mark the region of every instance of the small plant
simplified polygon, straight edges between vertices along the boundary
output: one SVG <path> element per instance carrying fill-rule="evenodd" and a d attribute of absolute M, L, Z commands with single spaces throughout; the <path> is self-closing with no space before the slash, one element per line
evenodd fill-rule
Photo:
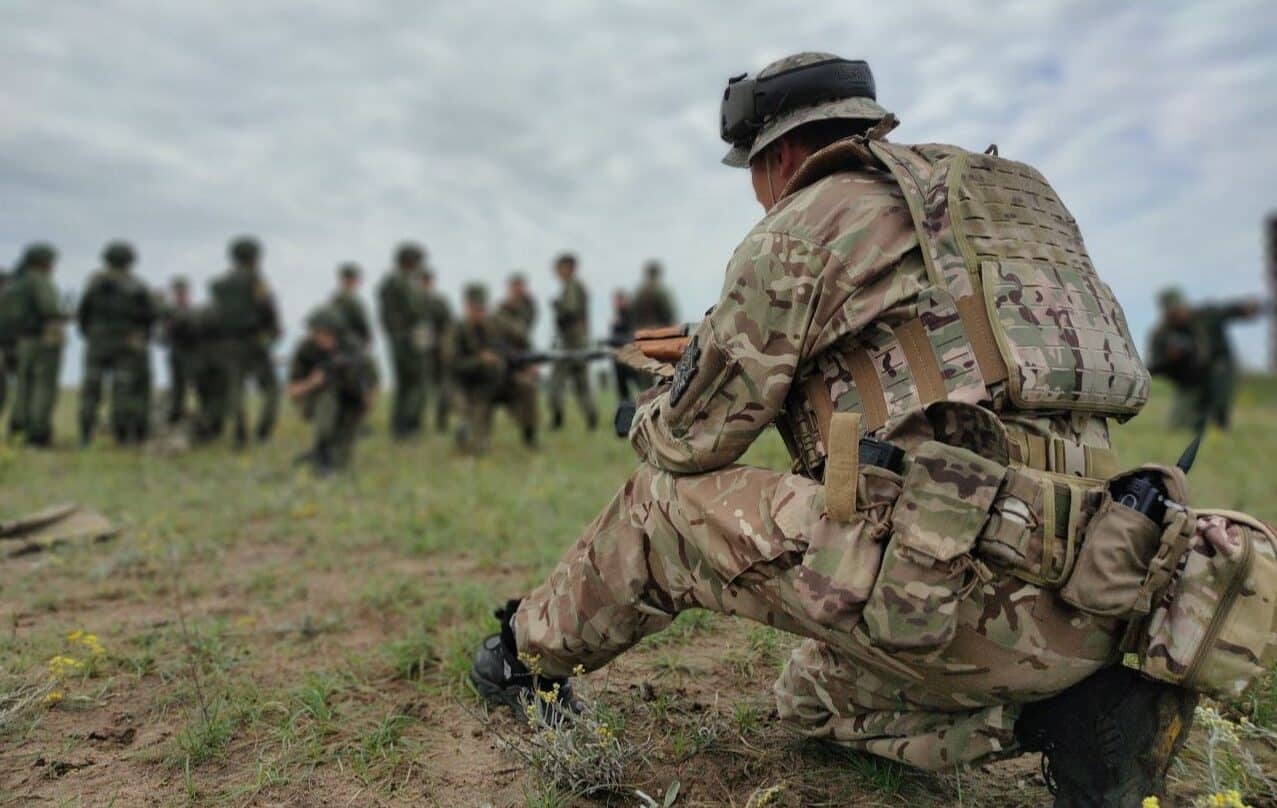
<path fill-rule="evenodd" d="M 1202 808 L 1243 808 L 1242 794 L 1261 797 L 1266 801 L 1277 801 L 1277 783 L 1262 763 L 1256 759 L 1246 742 L 1258 739 L 1277 745 L 1277 732 L 1258 726 L 1245 717 L 1235 723 L 1222 715 L 1214 706 L 1200 705 L 1195 709 L 1194 722 L 1200 731 L 1194 734 L 1184 750 L 1183 757 L 1196 779 L 1204 782 L 1210 793 L 1196 802 Z"/>

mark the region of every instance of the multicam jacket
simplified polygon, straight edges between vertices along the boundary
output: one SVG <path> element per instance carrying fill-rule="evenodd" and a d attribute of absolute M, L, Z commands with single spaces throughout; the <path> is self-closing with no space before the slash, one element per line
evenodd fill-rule
<path fill-rule="evenodd" d="M 1122 416 L 1138 410 L 1147 394 L 1147 376 L 1132 347 L 1121 312 L 1088 263 L 1073 221 L 1061 207 L 1049 211 L 1074 240 L 1058 249 L 1049 232 L 1037 246 L 1057 262 L 1045 305 L 1029 271 L 1019 273 L 1014 261 L 987 261 L 1000 296 L 989 304 L 996 318 L 999 306 L 1012 312 L 1009 347 L 1017 396 L 1007 395 L 1007 381 L 986 385 L 961 327 L 953 299 L 937 280 L 951 271 L 956 255 L 937 254 L 931 235 L 945 232 L 949 211 L 917 215 L 937 194 L 911 195 L 883 161 L 874 162 L 865 145 L 842 141 L 811 157 L 793 178 L 779 200 L 737 248 L 728 265 L 720 301 L 700 325 L 670 384 L 639 407 L 629 438 L 642 459 L 669 472 L 697 474 L 735 462 L 765 427 L 777 421 L 803 471 L 816 477 L 822 448 L 811 426 L 813 407 L 803 383 L 817 375 L 838 411 L 867 410 L 854 379 L 857 363 L 879 388 L 883 421 L 894 420 L 937 398 L 990 406 L 1005 421 L 1018 421 L 1039 434 L 1063 436 L 1077 446 L 1108 447 L 1107 414 Z M 1034 172 L 1006 180 L 1010 205 L 1038 205 L 1036 190 L 1049 187 Z M 1038 307 L 1052 305 L 1081 322 L 1077 328 L 1046 322 Z M 934 366 L 929 380 L 905 359 L 919 345 Z M 945 147 L 890 148 L 919 160 Z M 1102 351 L 1089 343 L 1097 334 L 1106 338 Z M 972 155 L 977 180 L 985 158 Z M 1044 336 L 1066 345 L 1062 351 L 1041 341 Z M 925 256 L 919 240 L 925 233 L 931 253 Z M 998 168 L 1021 165 L 989 158 Z M 1107 378 L 1121 389 L 1103 387 Z"/>

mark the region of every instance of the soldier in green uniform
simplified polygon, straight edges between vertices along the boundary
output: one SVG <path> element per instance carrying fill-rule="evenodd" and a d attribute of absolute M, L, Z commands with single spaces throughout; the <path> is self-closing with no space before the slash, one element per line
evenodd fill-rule
<path fill-rule="evenodd" d="M 488 450 L 494 407 L 504 406 L 519 427 L 525 444 L 531 448 L 536 447 L 536 395 L 532 368 L 518 366 L 514 360 L 523 352 L 524 332 L 517 322 L 488 315 L 486 288 L 473 283 L 464 290 L 464 316 L 454 329 L 451 337 L 452 347 L 449 353 L 456 386 L 461 396 L 463 421 L 457 432 L 458 449 L 465 454 L 482 455 Z"/>
<path fill-rule="evenodd" d="M 417 244 L 406 243 L 399 246 L 395 255 L 395 266 L 382 280 L 378 290 L 379 317 L 386 336 L 394 380 L 394 388 L 390 419 L 390 435 L 399 441 L 419 433 L 425 400 L 426 353 L 429 347 L 430 336 L 424 313 L 424 302 L 420 277 L 424 269 L 425 250 Z"/>
<path fill-rule="evenodd" d="M 346 468 L 351 461 L 359 427 L 372 405 L 377 383 L 375 366 L 358 335 L 349 329 L 346 316 L 330 304 L 316 310 L 307 319 L 308 335 L 297 348 L 290 364 L 288 394 L 314 428 L 312 448 L 298 459 L 309 464 L 318 475 L 325 475 Z"/>
<path fill-rule="evenodd" d="M 1162 317 L 1151 336 L 1149 370 L 1170 379 L 1175 391 L 1170 420 L 1171 428 L 1201 431 L 1210 423 L 1224 430 L 1229 428 L 1239 369 L 1227 332 L 1228 324 L 1256 317 L 1262 312 L 1262 305 L 1254 299 L 1191 307 L 1179 289 L 1167 289 L 1158 296 Z"/>
<path fill-rule="evenodd" d="M 560 295 L 552 302 L 557 336 L 557 347 L 570 350 L 587 348 L 589 344 L 588 292 L 577 276 L 577 260 L 575 255 L 565 252 L 555 260 L 555 273 L 562 283 Z M 564 404 L 565 388 L 570 385 L 578 401 L 589 429 L 595 429 L 599 418 L 589 383 L 587 362 L 572 359 L 555 361 L 551 373 L 548 392 L 551 411 L 551 429 L 560 429 L 564 421 Z"/>
<path fill-rule="evenodd" d="M 644 266 L 644 280 L 631 297 L 629 305 L 629 318 L 633 329 L 641 329 L 670 326 L 677 322 L 677 314 L 672 295 L 662 281 L 663 269 L 659 261 L 651 260 Z"/>
<path fill-rule="evenodd" d="M 105 247 L 102 257 L 106 267 L 92 276 L 78 306 L 76 317 L 79 330 L 86 343 L 79 420 L 81 446 L 89 446 L 96 430 L 104 382 L 110 385 L 110 422 L 113 435 L 119 445 L 140 444 L 149 436 L 151 377 L 149 341 L 158 313 L 152 293 L 132 272 L 137 256 L 131 245 L 123 242 L 112 242 Z"/>
<path fill-rule="evenodd" d="M 372 333 L 367 308 L 359 296 L 359 290 L 362 280 L 362 270 L 357 264 L 348 262 L 341 265 L 338 269 L 338 288 L 330 302 L 330 307 L 341 316 L 344 324 L 345 332 L 363 348 L 367 349 L 372 343 Z"/>
<path fill-rule="evenodd" d="M 508 277 L 505 296 L 499 304 L 493 316 L 494 323 L 497 327 L 501 338 L 511 349 L 524 352 L 531 351 L 533 346 L 533 332 L 538 315 L 537 306 L 528 289 L 526 277 L 521 273 L 517 272 Z"/>
<path fill-rule="evenodd" d="M 184 277 L 173 278 L 170 284 L 170 296 L 163 309 L 160 330 L 161 340 L 167 351 L 170 390 L 166 422 L 171 425 L 179 423 L 186 415 L 187 400 L 194 387 L 194 365 L 199 339 L 195 310 L 191 303 L 189 281 Z"/>
<path fill-rule="evenodd" d="M 189 320 L 191 335 L 189 361 L 190 378 L 195 392 L 197 407 L 190 435 L 197 444 L 214 440 L 222 435 L 228 413 L 226 404 L 229 384 L 227 364 L 222 355 L 224 341 L 222 337 L 220 316 L 211 304 L 196 307 L 192 310 Z"/>
<path fill-rule="evenodd" d="M 453 395 L 452 382 L 446 347 L 449 343 L 451 331 L 454 325 L 453 311 L 445 296 L 437 290 L 435 273 L 427 267 L 421 274 L 424 319 L 426 328 L 425 373 L 424 377 L 425 395 L 425 409 L 433 411 L 436 429 L 441 434 L 447 430 Z"/>
<path fill-rule="evenodd" d="M 1125 621 L 1066 603 L 1051 581 L 1045 541 L 1058 553 L 1077 546 L 1080 520 L 1054 518 L 1089 506 L 1082 498 L 1121 468 L 1109 445 L 1109 419 L 1136 415 L 1148 398 L 1149 380 L 1116 300 L 1091 265 L 1076 224 L 1045 178 L 1026 164 L 941 144 L 910 146 L 885 140 L 896 119 L 878 105 L 868 64 L 805 52 L 728 81 L 719 117 L 729 165 L 745 168 L 764 216 L 733 252 L 717 304 L 693 332 L 669 380 L 640 397 L 628 436 L 641 463 L 538 588 L 498 610 L 500 630 L 477 648 L 470 680 L 489 701 L 521 706 L 534 688 L 565 710 L 578 706 L 568 676 L 600 668 L 689 609 L 701 608 L 752 619 L 802 637 L 774 688 L 778 713 L 813 737 L 925 769 L 940 770 L 1030 750 L 1045 751 L 1057 807 L 1126 808 L 1162 791 L 1170 760 L 1191 723 L 1195 697 L 1179 687 L 1147 679 L 1121 664 Z M 795 464 L 789 472 L 738 464 L 746 450 L 773 424 L 785 438 Z M 1050 307 L 1028 306 L 1029 290 Z"/>
<path fill-rule="evenodd" d="M 260 269 L 262 251 L 259 243 L 251 237 L 239 237 L 228 246 L 232 268 L 211 283 L 211 294 L 220 340 L 220 353 L 224 366 L 225 388 L 224 404 L 218 406 L 210 421 L 221 424 L 227 416 L 233 419 L 234 439 L 236 447 L 246 446 L 248 435 L 247 388 L 251 381 L 262 400 L 254 437 L 260 442 L 268 440 L 274 428 L 278 410 L 279 386 L 272 355 L 272 348 L 282 334 L 275 299 Z"/>
<path fill-rule="evenodd" d="M 17 336 L 16 348 L 15 399 L 10 415 L 10 434 L 21 433 L 30 447 L 50 447 L 53 439 L 52 418 L 59 390 L 58 386 L 67 317 L 59 303 L 57 291 L 52 279 L 57 259 L 57 252 L 49 244 L 37 243 L 27 248 L 15 273 L 15 279 L 4 295 L 4 307 L 13 312 L 0 317 L 14 322 Z"/>

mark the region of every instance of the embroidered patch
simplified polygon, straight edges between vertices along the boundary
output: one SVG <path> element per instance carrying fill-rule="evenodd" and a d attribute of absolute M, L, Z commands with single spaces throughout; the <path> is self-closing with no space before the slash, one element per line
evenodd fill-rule
<path fill-rule="evenodd" d="M 691 382 L 698 372 L 701 353 L 698 335 L 694 335 L 681 357 L 675 368 L 670 394 L 670 406 L 676 406 L 686 392 Z"/>

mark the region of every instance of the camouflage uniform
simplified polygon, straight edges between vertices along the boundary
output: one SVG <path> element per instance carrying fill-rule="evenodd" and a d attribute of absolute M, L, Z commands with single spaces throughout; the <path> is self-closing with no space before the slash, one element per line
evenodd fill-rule
<path fill-rule="evenodd" d="M 697 329 L 671 384 L 654 389 L 641 402 L 629 437 L 643 463 L 567 553 L 547 581 L 522 601 L 511 622 L 518 649 L 537 656 L 546 676 L 567 677 L 576 665 L 595 670 L 690 607 L 740 615 L 804 637 L 774 687 L 780 716 L 800 722 L 808 734 L 930 770 L 1012 752 L 1020 704 L 1056 694 L 1112 662 L 1121 627 L 1112 619 L 1089 616 L 1069 607 L 1052 591 L 948 548 L 959 528 L 971 527 L 968 509 L 994 500 L 999 482 L 980 467 L 932 462 L 923 451 L 939 434 L 938 413 L 949 413 L 946 430 L 974 453 L 987 450 L 977 414 L 1079 456 L 1108 449 L 1106 418 L 1080 413 L 1031 413 L 1009 400 L 1008 383 L 972 384 L 982 371 L 961 338 L 960 321 L 930 270 L 952 266 L 956 253 L 924 255 L 904 187 L 871 161 L 864 144 L 842 141 L 812 156 L 732 256 L 719 303 Z M 900 446 L 911 459 L 905 482 L 929 482 L 921 498 L 902 495 L 900 475 L 863 467 L 850 514 L 836 519 L 822 479 L 826 440 L 810 427 L 820 397 L 835 413 L 864 414 L 870 433 Z M 1019 382 L 1018 397 L 1069 388 L 1077 376 L 1137 408 L 1147 395 L 1147 380 L 1126 334 L 1127 353 L 1104 358 L 1106 368 L 1076 368 Z M 776 422 L 795 456 L 795 473 L 732 465 L 767 427 Z M 913 337 L 905 321 L 919 323 L 937 372 L 931 380 L 906 360 Z M 1018 306 L 1021 341 L 1041 340 L 1052 332 Z M 1097 331 L 1126 330 L 1119 309 L 1106 297 Z M 930 250 L 945 243 L 948 214 L 936 217 Z M 910 563 L 918 565 L 913 579 L 886 574 Z M 882 402 L 870 406 L 869 382 L 883 387 Z M 882 118 L 882 108 L 865 102 L 860 116 Z M 737 147 L 727 162 L 743 164 L 750 150 Z M 938 394 L 952 410 L 922 408 Z M 1130 367 L 1132 389 L 1107 390 L 1103 384 L 1124 384 Z"/>
<path fill-rule="evenodd" d="M 641 329 L 673 325 L 678 318 L 671 293 L 661 281 L 658 272 L 649 267 L 648 276 L 631 298 L 629 312 L 631 325 L 635 329 Z"/>
<path fill-rule="evenodd" d="M 112 432 L 119 443 L 141 443 L 148 436 L 152 385 L 149 344 L 151 330 L 157 317 L 157 307 L 151 292 L 131 271 L 133 251 L 123 245 L 110 245 L 105 254 L 109 266 L 93 275 L 77 309 L 77 323 L 86 343 L 79 416 L 81 443 L 89 444 L 96 428 L 103 384 L 109 379 L 111 393 L 110 418 Z"/>
<path fill-rule="evenodd" d="M 429 332 L 428 347 L 425 353 L 424 392 L 424 408 L 434 413 L 436 429 L 442 432 L 447 429 L 453 393 L 447 346 L 450 340 L 450 333 L 454 325 L 453 313 L 446 298 L 433 288 L 426 288 L 422 302 L 425 322 Z"/>
<path fill-rule="evenodd" d="M 30 445 L 47 446 L 52 442 L 52 416 L 57 401 L 66 316 L 59 304 L 58 297 L 51 275 L 57 253 L 42 244 L 28 249 L 11 287 L 5 291 L 6 303 L 14 308 L 17 315 L 17 324 L 15 400 L 10 413 L 10 433 L 22 432 Z"/>
<path fill-rule="evenodd" d="M 577 278 L 573 277 L 566 280 L 559 296 L 553 302 L 558 347 L 569 350 L 587 348 L 589 344 L 588 294 L 583 284 Z M 570 385 L 580 405 L 588 425 L 592 427 L 597 423 L 598 416 L 588 377 L 588 362 L 570 359 L 555 362 L 550 375 L 548 395 L 555 424 L 561 423 L 564 409 L 565 387 Z"/>
<path fill-rule="evenodd" d="M 339 470 L 349 465 L 360 426 L 367 412 L 371 394 L 377 383 L 375 364 L 355 334 L 347 330 L 345 315 L 333 306 L 318 309 L 308 318 L 310 329 L 323 328 L 334 334 L 338 341 L 335 350 L 330 352 L 322 348 L 311 334 L 299 344 L 290 363 L 288 379 L 291 385 L 304 380 L 317 370 L 322 370 L 325 378 L 321 386 L 305 395 L 297 402 L 301 413 L 313 426 L 313 445 L 308 457 L 320 471 Z"/>
<path fill-rule="evenodd" d="M 1258 307 L 1248 300 L 1195 307 L 1188 311 L 1181 322 L 1164 313 L 1150 340 L 1150 369 L 1156 374 L 1165 376 L 1173 382 L 1175 392 L 1170 419 L 1171 428 L 1199 431 L 1211 423 L 1222 429 L 1229 428 L 1239 369 L 1227 333 L 1228 324 L 1255 316 Z M 1184 304 L 1179 292 L 1168 292 L 1162 296 L 1163 309 Z"/>
<path fill-rule="evenodd" d="M 349 339 L 356 341 L 362 347 L 368 347 L 372 341 L 372 335 L 367 310 L 364 304 L 357 294 L 338 291 L 332 298 L 329 305 L 341 319 L 343 327 Z"/>
<path fill-rule="evenodd" d="M 236 444 L 241 445 L 248 440 L 247 385 L 252 380 L 262 400 L 255 435 L 260 442 L 270 438 L 277 417 L 280 390 L 271 350 L 282 334 L 274 296 L 256 265 L 257 248 L 254 244 L 251 259 L 241 260 L 211 285 L 213 307 L 216 314 L 225 384 L 225 396 L 214 408 L 210 422 L 220 424 L 228 417 L 232 418 Z"/>
<path fill-rule="evenodd" d="M 195 374 L 196 354 L 199 349 L 200 336 L 195 309 L 185 300 L 179 302 L 175 300 L 164 307 L 161 322 L 161 337 L 168 353 L 169 382 L 170 386 L 169 403 L 166 421 L 170 424 L 178 423 L 185 417 L 188 394 L 195 389 Z"/>
<path fill-rule="evenodd" d="M 535 386 L 530 368 L 511 367 L 510 358 L 526 350 L 530 343 L 518 323 L 510 319 L 508 315 L 488 315 L 476 323 L 462 317 L 452 329 L 449 357 L 454 380 L 463 405 L 463 422 L 458 432 L 459 450 L 480 456 L 488 451 L 494 409 L 503 405 L 519 427 L 526 443 L 534 445 L 537 419 Z M 465 292 L 469 300 L 485 300 L 481 289 L 471 288 Z"/>
<path fill-rule="evenodd" d="M 188 356 L 190 379 L 195 391 L 198 406 L 193 428 L 193 437 L 200 442 L 212 440 L 222 435 L 227 415 L 226 404 L 229 382 L 226 363 L 221 355 L 223 343 L 220 331 L 220 321 L 216 311 L 210 305 L 192 309 L 189 319 L 191 331 L 191 350 Z"/>
<path fill-rule="evenodd" d="M 424 298 L 418 277 L 421 271 L 417 264 L 392 269 L 383 279 L 378 290 L 379 311 L 381 322 L 386 334 L 395 386 L 390 421 L 392 436 L 406 437 L 419 432 L 425 400 L 426 353 L 431 347 L 431 335 L 424 319 Z"/>

